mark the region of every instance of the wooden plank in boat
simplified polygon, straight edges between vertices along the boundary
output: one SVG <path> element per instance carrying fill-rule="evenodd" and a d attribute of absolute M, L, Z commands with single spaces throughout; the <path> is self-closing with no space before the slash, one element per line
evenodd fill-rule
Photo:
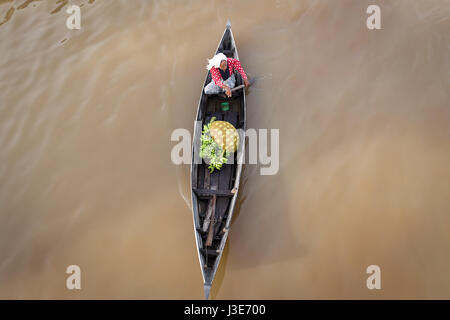
<path fill-rule="evenodd" d="M 193 188 L 194 193 L 200 198 L 209 198 L 213 196 L 214 195 L 218 197 L 231 197 L 233 196 L 235 192 L 232 192 L 234 191 L 228 189 L 226 190 L 217 190 L 203 189 Z"/>
<path fill-rule="evenodd" d="M 218 250 L 210 249 L 202 249 L 204 248 L 200 249 L 200 251 L 204 254 L 208 253 L 209 256 L 216 256 L 220 253 L 216 251 Z"/>
<path fill-rule="evenodd" d="M 208 206 L 206 212 L 205 219 L 203 223 L 202 231 L 205 232 L 207 231 L 210 223 L 211 223 L 211 219 L 213 216 L 215 212 L 216 204 L 216 195 L 214 195 L 210 200 L 209 198 Z"/>

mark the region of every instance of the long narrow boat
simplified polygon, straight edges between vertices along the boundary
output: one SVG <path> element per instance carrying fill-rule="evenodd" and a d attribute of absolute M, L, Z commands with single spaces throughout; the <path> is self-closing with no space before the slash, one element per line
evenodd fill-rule
<path fill-rule="evenodd" d="M 213 280 L 219 265 L 227 239 L 238 193 L 244 155 L 244 136 L 246 121 L 246 103 L 244 90 L 236 90 L 230 99 L 216 95 L 205 95 L 203 89 L 211 80 L 211 75 L 209 71 L 203 86 L 197 111 L 197 115 L 194 129 L 191 174 L 191 191 L 194 228 L 198 254 L 204 285 L 205 298 L 208 299 Z M 239 142 L 237 150 L 233 155 L 232 159 L 218 171 L 210 172 L 207 165 L 199 156 L 200 141 L 203 125 L 209 123 L 213 116 L 217 120 L 228 121 L 239 131 Z M 217 49 L 215 54 L 222 52 L 228 57 L 239 59 L 238 53 L 229 21 Z M 243 84 L 242 76 L 236 72 L 236 87 Z M 221 106 L 223 102 L 228 102 L 229 110 L 224 112 Z"/>

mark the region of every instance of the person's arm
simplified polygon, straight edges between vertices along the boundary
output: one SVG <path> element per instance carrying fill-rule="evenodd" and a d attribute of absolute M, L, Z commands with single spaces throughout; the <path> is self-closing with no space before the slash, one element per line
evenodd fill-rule
<path fill-rule="evenodd" d="M 231 89 L 224 83 L 221 75 L 218 69 L 213 67 L 211 70 L 211 75 L 214 82 L 217 85 L 225 90 L 227 96 L 230 97 L 231 97 Z"/>
<path fill-rule="evenodd" d="M 247 81 L 247 77 L 241 65 L 239 60 L 232 58 L 230 58 L 228 59 L 236 70 L 241 74 L 242 78 L 244 81 L 245 82 Z"/>
<path fill-rule="evenodd" d="M 211 75 L 213 80 L 216 85 L 222 88 L 223 88 L 224 84 L 222 80 L 222 77 L 218 69 L 214 67 L 209 71 L 211 71 Z"/>

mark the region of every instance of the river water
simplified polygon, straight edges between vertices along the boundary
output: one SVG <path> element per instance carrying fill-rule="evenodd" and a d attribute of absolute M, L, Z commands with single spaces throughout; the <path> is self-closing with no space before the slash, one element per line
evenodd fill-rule
<path fill-rule="evenodd" d="M 0 0 L 0 298 L 121 299 L 203 299 L 203 288 L 192 226 L 188 165 L 175 166 L 171 161 L 171 133 L 178 128 L 192 129 L 207 58 L 211 58 L 229 17 L 243 68 L 258 80 L 248 93 L 248 128 L 280 129 L 280 165 L 277 175 L 260 175 L 261 165 L 245 165 L 240 193 L 228 245 L 212 290 L 212 299 L 336 299 L 450 298 L 450 58 L 450 1 L 442 0 L 200 1 L 101 0 L 69 1 L 81 7 L 81 30 L 69 30 L 66 25 L 68 1 Z M 368 30 L 366 8 L 373 3 L 381 8 L 381 30 Z M 81 269 L 81 290 L 66 289 L 67 266 L 78 265 Z M 378 265 L 381 270 L 381 290 L 369 290 L 366 285 L 368 265 Z"/>

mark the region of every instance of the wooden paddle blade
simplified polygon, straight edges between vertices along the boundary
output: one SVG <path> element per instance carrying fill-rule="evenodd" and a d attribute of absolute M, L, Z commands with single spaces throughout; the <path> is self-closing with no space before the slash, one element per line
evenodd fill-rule
<path fill-rule="evenodd" d="M 231 92 L 233 92 L 246 87 L 245 86 L 243 83 L 242 85 L 240 85 L 231 89 Z M 256 78 L 253 78 L 249 80 L 249 86 L 253 85 L 256 81 Z"/>

